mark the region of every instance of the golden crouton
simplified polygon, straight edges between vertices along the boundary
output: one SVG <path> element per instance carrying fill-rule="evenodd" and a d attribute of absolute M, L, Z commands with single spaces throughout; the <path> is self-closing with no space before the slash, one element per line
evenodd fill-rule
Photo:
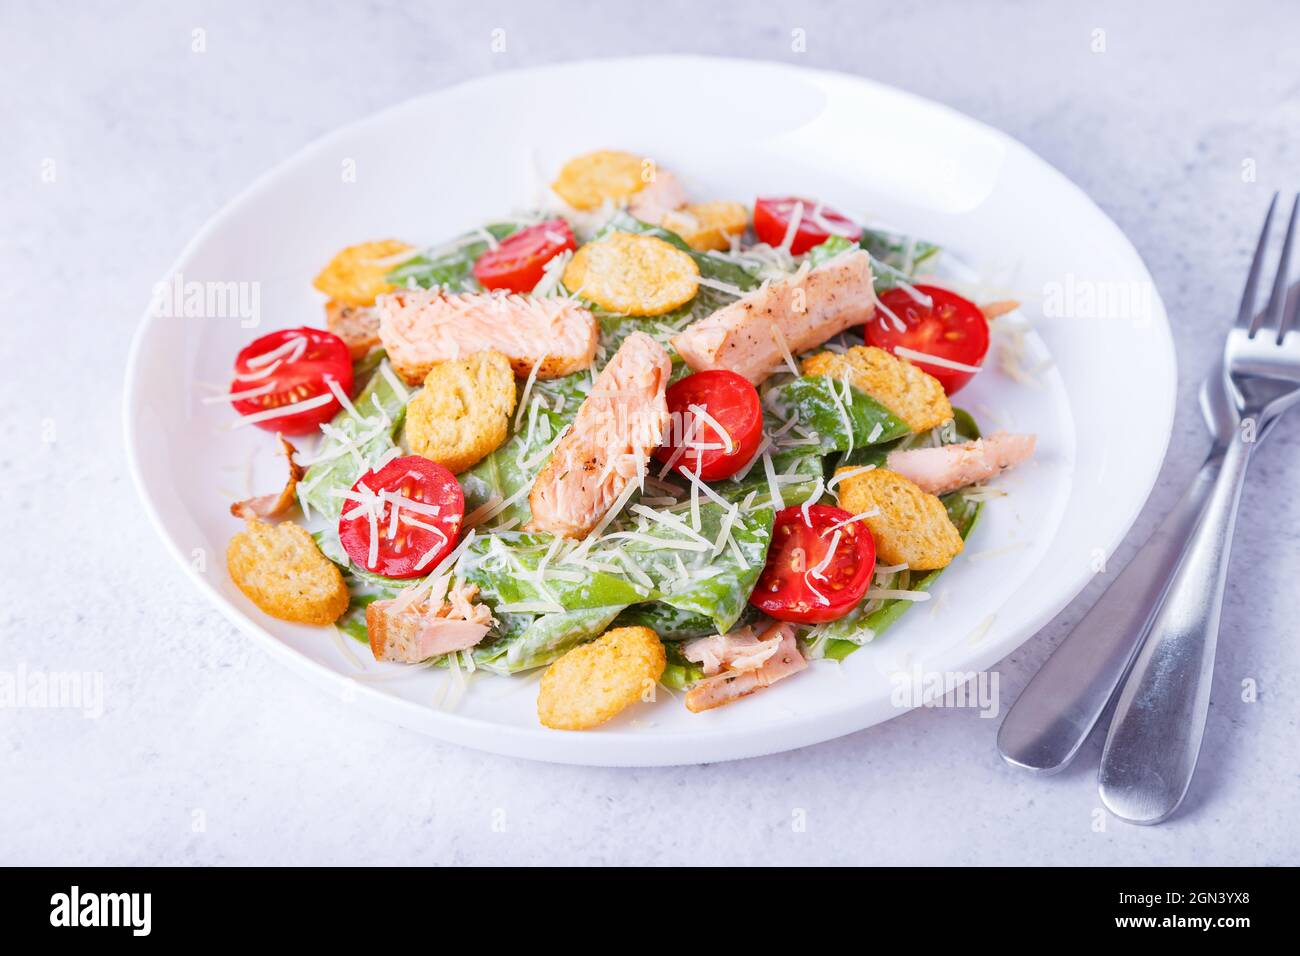
<path fill-rule="evenodd" d="M 320 625 L 332 623 L 348 609 L 349 594 L 339 569 L 321 553 L 307 531 L 291 522 L 274 525 L 250 519 L 245 530 L 233 537 L 227 549 L 227 569 L 234 583 L 255 604 L 268 615 L 287 621 Z"/>
<path fill-rule="evenodd" d="M 646 695 L 660 678 L 666 666 L 665 648 L 654 630 L 644 627 L 624 627 L 610 630 L 593 642 L 574 648 L 550 665 L 542 679 L 537 702 L 539 720 L 545 726 L 556 729 L 579 730 L 594 727 L 608 720 Z"/>
<path fill-rule="evenodd" d="M 663 240 L 645 235 L 617 232 L 580 247 L 565 269 L 563 283 L 567 289 L 611 312 L 637 316 L 651 316 L 663 314 L 691 300 L 698 290 L 699 268 L 691 256 Z"/>
<path fill-rule="evenodd" d="M 943 424 L 953 417 L 953 409 L 939 381 L 911 363 L 877 347 L 856 346 L 841 354 L 825 352 L 811 356 L 802 362 L 803 374 L 826 376 L 848 380 L 852 385 L 873 398 L 901 419 L 915 432 L 925 431 Z"/>
<path fill-rule="evenodd" d="M 459 473 L 473 466 L 501 445 L 507 438 L 511 415 L 516 405 L 515 377 L 509 360 L 499 351 L 482 351 L 465 358 L 439 363 L 425 376 L 423 389 L 406 405 L 406 438 L 412 452 L 441 464 L 453 473 Z"/>
<path fill-rule="evenodd" d="M 682 209 L 666 213 L 662 221 L 663 227 L 677 234 L 694 249 L 701 251 L 730 249 L 730 237 L 744 233 L 749 217 L 747 208 L 741 203 L 729 201 L 712 201 L 688 206 Z"/>
<path fill-rule="evenodd" d="M 372 349 L 380 345 L 378 313 L 372 308 L 364 306 L 352 306 L 331 298 L 325 305 L 326 323 L 328 330 L 343 340 L 348 347 L 353 360 L 362 359 Z"/>
<path fill-rule="evenodd" d="M 625 152 L 605 150 L 585 154 L 570 160 L 561 170 L 551 188 L 568 204 L 578 210 L 598 209 L 606 199 L 620 205 L 647 184 L 648 180 L 643 172 L 648 168 L 644 159 Z"/>
<path fill-rule="evenodd" d="M 383 240 L 350 246 L 340 251 L 316 277 L 313 284 L 320 291 L 346 305 L 364 307 L 373 305 L 377 296 L 394 288 L 385 278 L 395 265 L 394 258 L 412 250 L 412 246 L 397 240 Z"/>
<path fill-rule="evenodd" d="M 964 543 L 939 498 L 923 491 L 907 478 L 883 468 L 877 468 L 844 478 L 839 484 L 839 506 L 855 515 L 879 509 L 879 513 L 862 519 L 873 535 L 878 562 L 889 565 L 906 564 L 911 570 L 931 570 L 946 567 L 963 548 Z M 837 469 L 837 474 L 855 471 L 852 467 Z"/>

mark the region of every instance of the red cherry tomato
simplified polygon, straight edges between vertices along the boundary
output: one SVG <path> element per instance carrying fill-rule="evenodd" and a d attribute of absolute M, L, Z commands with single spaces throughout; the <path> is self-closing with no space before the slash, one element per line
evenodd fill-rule
<path fill-rule="evenodd" d="M 269 412 L 275 409 L 305 402 L 314 402 L 313 407 L 281 416 L 270 416 L 254 422 L 258 427 L 289 435 L 308 434 L 332 418 L 341 407 L 336 397 L 322 402 L 321 397 L 333 395 L 326 379 L 334 379 L 343 393 L 350 396 L 353 385 L 353 366 L 348 346 L 339 337 L 328 331 L 305 327 L 274 332 L 258 338 L 239 353 L 235 363 L 235 376 L 230 389 L 231 394 L 246 394 L 244 398 L 231 401 L 235 410 L 246 416 Z"/>
<path fill-rule="evenodd" d="M 682 446 L 693 425 L 694 432 L 689 445 L 703 444 L 719 446 L 715 448 L 685 448 L 675 462 L 676 470 L 696 475 L 706 481 L 715 481 L 730 477 L 754 457 L 762 437 L 762 405 L 754 385 L 742 376 L 732 371 L 719 369 L 702 371 L 685 377 L 667 389 L 666 398 L 671 418 L 665 442 L 655 452 L 656 458 L 667 463 Z M 693 411 L 691 407 L 700 408 L 726 431 L 725 437 L 705 419 Z"/>
<path fill-rule="evenodd" d="M 879 301 L 902 322 L 902 329 L 880 309 L 866 325 L 864 335 L 869 344 L 891 352 L 898 346 L 974 367 L 981 366 L 989 347 L 988 323 L 978 306 L 948 290 L 923 285 L 912 287 L 932 300 L 930 305 L 919 302 L 906 290 L 899 288 L 889 290 L 879 295 Z M 906 355 L 906 358 L 939 381 L 950 396 L 968 383 L 976 373 L 932 364 Z"/>
<path fill-rule="evenodd" d="M 861 521 L 832 527 L 853 517 L 848 512 L 832 506 L 811 505 L 806 522 L 803 507 L 792 506 L 777 513 L 765 567 L 750 598 L 751 603 L 773 619 L 801 623 L 820 623 L 840 619 L 860 602 L 870 583 L 875 563 L 874 540 L 868 528 Z M 826 560 L 834 542 L 834 554 Z"/>
<path fill-rule="evenodd" d="M 362 475 L 352 487 L 353 496 L 347 499 L 338 524 L 339 539 L 353 563 L 373 573 L 392 578 L 407 578 L 429 573 L 456 545 L 464 512 L 464 494 L 454 475 L 442 466 L 418 455 L 397 458 L 379 469 Z M 377 534 L 377 542 L 372 550 L 372 538 Z"/>
<path fill-rule="evenodd" d="M 518 293 L 529 293 L 543 277 L 545 264 L 558 253 L 576 248 L 575 237 L 566 221 L 556 218 L 522 230 L 501 241 L 497 248 L 486 251 L 478 259 L 473 268 L 474 276 L 484 289 L 506 289 Z"/>
<path fill-rule="evenodd" d="M 790 251 L 792 255 L 799 255 L 827 240 L 833 234 L 857 241 L 861 235 L 861 227 L 840 213 L 813 200 L 790 197 L 776 198 L 759 198 L 755 204 L 753 220 L 755 233 L 760 241 L 777 248 L 782 244 L 794 215 L 797 204 L 802 204 L 802 213 Z"/>

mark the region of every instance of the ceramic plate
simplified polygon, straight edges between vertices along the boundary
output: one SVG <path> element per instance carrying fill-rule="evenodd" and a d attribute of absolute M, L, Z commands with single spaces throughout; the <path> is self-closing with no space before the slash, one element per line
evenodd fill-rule
<path fill-rule="evenodd" d="M 861 78 L 766 63 L 678 57 L 589 62 L 491 76 L 422 97 L 332 133 L 261 178 L 201 229 L 163 281 L 174 291 L 231 289 L 229 301 L 147 311 L 133 346 L 126 382 L 126 437 L 133 473 L 151 519 L 174 556 L 223 614 L 284 663 L 334 694 L 397 723 L 464 745 L 530 758 L 586 764 L 647 765 L 716 761 L 790 749 L 862 729 L 919 703 L 898 675 L 953 682 L 996 663 L 1033 634 L 1079 592 L 1135 519 L 1153 484 L 1171 431 L 1176 369 L 1166 314 L 1140 257 L 1118 229 L 1078 188 L 1016 141 L 949 109 Z M 539 187 L 571 155 L 599 147 L 624 148 L 683 175 L 694 197 L 751 200 L 759 194 L 802 194 L 941 243 L 993 284 L 1014 292 L 1030 325 L 1016 366 L 1032 372 L 1033 384 L 988 368 L 958 398 L 985 426 L 1037 433 L 1036 459 L 997 483 L 1009 495 L 990 502 L 963 555 L 941 578 L 932 601 L 910 609 L 893 629 L 840 664 L 826 662 L 741 703 L 697 716 L 671 698 L 633 708 L 598 732 L 566 733 L 540 728 L 534 711 L 537 680 L 476 676 L 454 708 L 446 671 L 374 664 L 366 648 L 323 629 L 290 625 L 263 616 L 234 588 L 223 567 L 226 542 L 240 528 L 227 506 L 248 487 L 270 491 L 283 476 L 267 432 L 229 429 L 230 407 L 201 403 L 205 383 L 228 383 L 233 356 L 254 336 L 282 327 L 322 323 L 321 299 L 310 280 L 337 248 L 388 235 L 430 245 L 537 201 Z M 989 356 L 992 367 L 1013 344 L 1005 336 Z"/>

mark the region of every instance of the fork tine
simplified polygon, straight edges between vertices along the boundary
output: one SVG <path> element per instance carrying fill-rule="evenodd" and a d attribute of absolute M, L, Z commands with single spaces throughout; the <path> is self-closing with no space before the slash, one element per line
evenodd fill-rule
<path fill-rule="evenodd" d="M 1277 338 L 1280 343 L 1284 330 L 1282 326 L 1287 293 L 1291 249 L 1297 220 L 1297 215 L 1300 211 L 1300 193 L 1294 200 L 1272 290 L 1261 328 L 1276 331 Z"/>
<path fill-rule="evenodd" d="M 1278 333 L 1277 344 L 1281 345 L 1286 334 L 1295 329 L 1297 314 L 1300 309 L 1300 281 L 1289 288 L 1287 295 L 1286 306 Z"/>
<path fill-rule="evenodd" d="M 1254 335 L 1254 321 L 1255 314 L 1254 305 L 1259 275 L 1265 250 L 1268 243 L 1268 234 L 1279 194 L 1275 192 L 1270 202 L 1243 292 L 1241 303 L 1235 327 L 1239 329 L 1247 330 L 1249 334 Z"/>

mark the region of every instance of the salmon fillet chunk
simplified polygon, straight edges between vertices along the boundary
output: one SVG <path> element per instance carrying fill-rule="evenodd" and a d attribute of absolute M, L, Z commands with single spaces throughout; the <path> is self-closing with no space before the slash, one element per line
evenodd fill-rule
<path fill-rule="evenodd" d="M 650 452 L 661 443 L 669 418 L 665 394 L 673 366 L 665 347 L 643 332 L 629 334 L 597 377 L 573 422 L 538 475 L 529 494 L 532 518 L 526 528 L 572 538 L 585 537 L 601 520 L 630 483 L 643 477 Z"/>
<path fill-rule="evenodd" d="M 687 693 L 685 701 L 687 708 L 694 713 L 710 710 L 752 694 L 805 669 L 808 665 L 798 648 L 794 628 L 790 623 L 776 622 L 757 638 L 750 638 L 741 642 L 741 648 L 749 654 L 748 659 L 738 657 L 730 662 L 724 657 L 721 670 L 714 666 L 713 674 L 700 681 Z M 688 658 L 705 662 L 707 674 L 711 663 L 709 655 L 702 653 L 698 642 L 688 646 Z M 763 647 L 765 656 L 754 655 L 753 651 Z M 720 647 L 734 642 L 729 634 Z M 765 650 L 770 645 L 775 645 L 774 650 Z"/>
<path fill-rule="evenodd" d="M 942 495 L 966 486 L 987 480 L 1029 459 L 1034 451 L 1037 436 L 997 432 L 985 438 L 958 444 L 890 452 L 886 464 L 890 470 L 907 478 L 924 491 L 934 495 Z"/>
<path fill-rule="evenodd" d="M 758 385 L 783 363 L 787 348 L 791 356 L 818 346 L 849 328 L 866 322 L 873 314 L 876 302 L 869 253 L 856 250 L 808 271 L 773 281 L 690 325 L 670 341 L 693 372 L 719 368 L 734 371 Z"/>
<path fill-rule="evenodd" d="M 496 293 L 447 294 L 439 290 L 404 289 L 380 296 L 375 304 L 379 315 L 379 336 L 396 372 L 409 384 L 418 385 L 436 364 L 492 349 L 505 355 L 517 376 L 526 377 L 537 364 L 539 379 L 556 378 L 591 366 L 598 340 L 598 323 L 587 309 L 567 298 L 537 298 Z"/>

